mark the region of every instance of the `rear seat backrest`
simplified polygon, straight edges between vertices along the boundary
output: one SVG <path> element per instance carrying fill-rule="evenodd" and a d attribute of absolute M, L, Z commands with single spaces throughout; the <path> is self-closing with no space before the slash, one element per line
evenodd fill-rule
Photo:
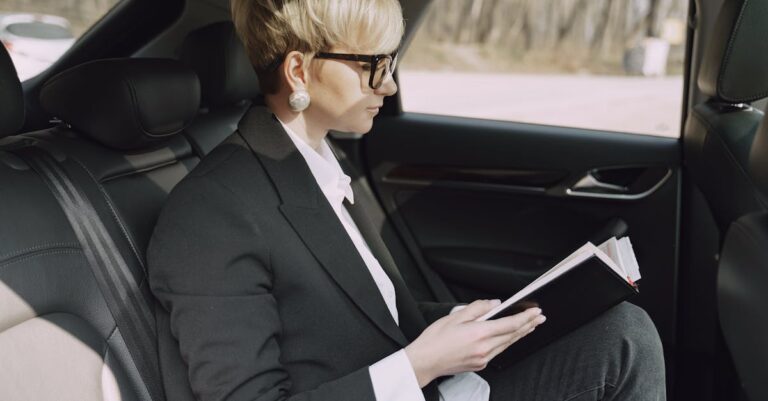
<path fill-rule="evenodd" d="M 764 400 L 768 399 L 768 371 L 764 368 L 768 362 L 768 350 L 765 346 L 765 342 L 768 337 L 768 322 L 765 318 L 768 314 L 768 213 L 762 211 L 741 216 L 728 228 L 718 266 L 718 291 L 717 296 L 720 319 L 723 335 L 731 353 L 741 383 L 750 401 Z M 757 190 L 768 197 L 768 119 L 764 118 L 755 138 L 749 158 L 748 172 Z"/>
<path fill-rule="evenodd" d="M 121 332 L 116 326 L 74 234 L 61 209 L 41 179 L 18 158 L 6 150 L 33 144 L 50 149 L 64 165 L 77 165 L 71 171 L 80 171 L 75 180 L 87 194 L 142 288 L 147 291 L 143 261 L 143 255 L 157 215 L 169 191 L 199 160 L 183 136 L 178 135 L 196 114 L 199 100 L 199 85 L 193 72 L 171 60 L 106 60 L 75 67 L 53 78 L 43 89 L 40 101 L 48 111 L 64 120 L 68 125 L 4 139 L 0 148 L 0 273 L 0 399 L 149 400 L 148 391 L 132 361 Z"/>
<path fill-rule="evenodd" d="M 186 38 L 182 46 L 179 58 L 197 73 L 201 84 L 201 110 L 194 123 L 188 128 L 187 133 L 200 156 L 205 155 L 236 130 L 238 122 L 254 101 L 260 94 L 258 80 L 231 21 L 225 21 L 202 27 L 190 33 Z"/>
<path fill-rule="evenodd" d="M 766 15 L 766 1 L 733 0 L 723 2 L 703 57 L 698 77 L 698 87 L 708 100 L 692 108 L 686 121 L 683 144 L 685 167 L 706 200 L 718 227 L 721 241 L 730 224 L 744 214 L 768 210 L 768 198 L 757 189 L 749 175 L 747 166 L 751 147 L 759 124 L 763 117 L 763 112 L 752 107 L 748 103 L 768 97 L 768 54 L 762 51 L 764 38 L 768 31 L 764 22 Z"/>
<path fill-rule="evenodd" d="M 255 76 L 230 23 L 223 23 L 201 29 L 190 35 L 183 53 L 190 65 L 201 71 L 206 79 L 203 88 L 205 107 L 201 109 L 192 133 L 177 135 L 199 111 L 200 87 L 195 75 L 169 60 L 102 60 L 78 66 L 51 79 L 41 92 L 41 103 L 47 111 L 65 122 L 57 127 L 12 138 L 15 147 L 30 140 L 68 156 L 67 163 L 81 164 L 88 172 L 77 178 L 80 183 L 91 179 L 99 185 L 84 185 L 87 194 L 137 279 L 145 289 L 144 255 L 155 221 L 168 193 L 197 163 L 201 157 L 230 134 L 259 91 Z M 45 299 L 58 292 L 39 287 L 37 279 L 68 290 L 56 299 L 59 304 L 73 303 L 68 309 L 98 328 L 89 343 L 96 347 L 114 330 L 115 323 L 86 264 L 76 239 L 56 202 L 36 175 L 29 170 L 4 175 L 6 165 L 0 168 L 0 191 L 14 189 L 9 195 L 0 197 L 0 201 L 26 205 L 21 209 L 0 207 L 5 228 L 24 224 L 26 236 L 14 230 L 0 229 L 0 240 L 8 238 L 0 247 L 0 267 L 9 257 L 22 269 L 11 277 L 0 273 L 0 281 L 13 287 L 14 308 L 27 311 L 26 315 L 20 316 L 3 313 L 0 320 L 13 320 L 12 324 L 46 314 Z M 46 359 L 24 357 L 30 369 L 3 376 L 10 381 L 8 386 L 0 385 L 0 399 L 18 399 L 17 395 L 34 387 L 33 382 L 56 384 L 58 379 L 75 384 L 71 398 L 66 392 L 53 395 L 51 386 L 38 387 L 28 399 L 67 398 L 89 400 L 81 393 L 89 387 L 87 378 L 74 379 L 60 372 L 34 372 L 34 368 Z M 123 400 L 148 399 L 147 391 L 117 330 L 109 339 L 110 347 L 119 350 L 119 357 L 109 357 L 110 369 L 115 370 L 117 385 L 103 388 L 118 388 Z M 192 399 L 176 343 L 165 329 L 164 314 L 159 310 L 160 349 L 165 352 L 160 358 L 166 377 L 172 377 L 168 399 Z M 32 278 L 26 264 L 15 260 L 29 257 L 24 249 L 53 255 L 46 259 L 33 256 L 39 268 Z M 72 267 L 53 269 L 56 255 L 70 253 L 75 255 L 61 258 Z M 64 329 L 62 335 L 80 342 L 85 334 Z M 20 358 L 8 355 L 1 360 L 18 362 Z M 107 356 L 98 349 L 92 361 Z M 77 360 L 79 356 L 72 354 L 67 359 Z M 10 305 L 9 301 L 3 300 L 0 305 Z M 69 298 L 82 301 L 82 306 Z"/>
<path fill-rule="evenodd" d="M 115 210 L 109 213 L 120 217 L 141 261 L 156 219 L 168 193 L 199 161 L 187 140 L 181 134 L 195 116 L 199 107 L 200 87 L 195 73 L 174 60 L 162 59 L 114 59 L 95 61 L 75 67 L 54 77 L 46 83 L 41 91 L 41 103 L 48 112 L 62 120 L 65 124 L 56 128 L 27 135 L 46 141 L 83 164 L 110 197 Z"/>

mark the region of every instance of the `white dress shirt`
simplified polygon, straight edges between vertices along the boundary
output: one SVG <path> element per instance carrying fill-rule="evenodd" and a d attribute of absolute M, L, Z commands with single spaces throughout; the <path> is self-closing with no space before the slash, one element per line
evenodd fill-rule
<path fill-rule="evenodd" d="M 320 151 L 316 151 L 286 125 L 278 119 L 290 138 L 305 160 L 321 190 L 336 214 L 368 268 L 395 322 L 399 325 L 399 319 L 396 304 L 396 296 L 393 284 L 371 251 L 343 203 L 344 198 L 354 205 L 354 195 L 350 185 L 351 179 L 343 171 L 326 140 L 321 141 Z M 369 370 L 375 395 L 377 401 L 425 401 L 414 371 L 403 348 L 389 356 L 371 365 Z M 454 376 L 440 383 L 438 387 L 442 401 L 489 401 L 490 388 L 487 382 L 474 373 L 466 372 Z"/>

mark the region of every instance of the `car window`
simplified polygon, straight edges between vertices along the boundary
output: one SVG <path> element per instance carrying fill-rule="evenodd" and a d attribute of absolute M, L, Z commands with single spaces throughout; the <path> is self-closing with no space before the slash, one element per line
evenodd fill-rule
<path fill-rule="evenodd" d="M 688 0 L 646 1 L 634 0 L 442 0 L 433 2 L 404 56 L 398 73 L 403 109 L 408 112 L 448 115 L 675 137 L 680 136 Z"/>
<path fill-rule="evenodd" d="M 121 0 L 0 0 L 0 41 L 8 51 L 22 81 L 34 76 L 45 70 L 67 51 L 83 33 L 115 6 Z"/>

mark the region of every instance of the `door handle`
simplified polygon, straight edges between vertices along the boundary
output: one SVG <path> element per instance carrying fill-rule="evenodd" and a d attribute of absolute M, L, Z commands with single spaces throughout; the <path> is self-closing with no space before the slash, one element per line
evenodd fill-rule
<path fill-rule="evenodd" d="M 621 200 L 635 200 L 643 198 L 653 193 L 665 183 L 672 175 L 672 169 L 665 166 L 653 166 L 649 167 L 626 167 L 595 169 L 589 171 L 572 185 L 565 190 L 565 195 L 569 196 Z"/>
<path fill-rule="evenodd" d="M 594 170 L 590 171 L 570 188 L 571 192 L 605 193 L 617 194 L 626 193 L 629 189 L 624 186 L 602 182 L 594 174 Z"/>

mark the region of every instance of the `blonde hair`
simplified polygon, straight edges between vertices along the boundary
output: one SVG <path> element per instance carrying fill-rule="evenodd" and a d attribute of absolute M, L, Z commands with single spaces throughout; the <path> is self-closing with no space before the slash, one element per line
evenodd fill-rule
<path fill-rule="evenodd" d="M 269 69 L 277 64 L 291 51 L 303 52 L 309 61 L 315 53 L 337 46 L 346 48 L 351 52 L 367 54 L 388 54 L 398 49 L 404 30 L 404 21 L 399 0 L 231 0 L 233 22 L 259 78 L 262 92 L 273 93 L 278 89 L 274 74 Z"/>

